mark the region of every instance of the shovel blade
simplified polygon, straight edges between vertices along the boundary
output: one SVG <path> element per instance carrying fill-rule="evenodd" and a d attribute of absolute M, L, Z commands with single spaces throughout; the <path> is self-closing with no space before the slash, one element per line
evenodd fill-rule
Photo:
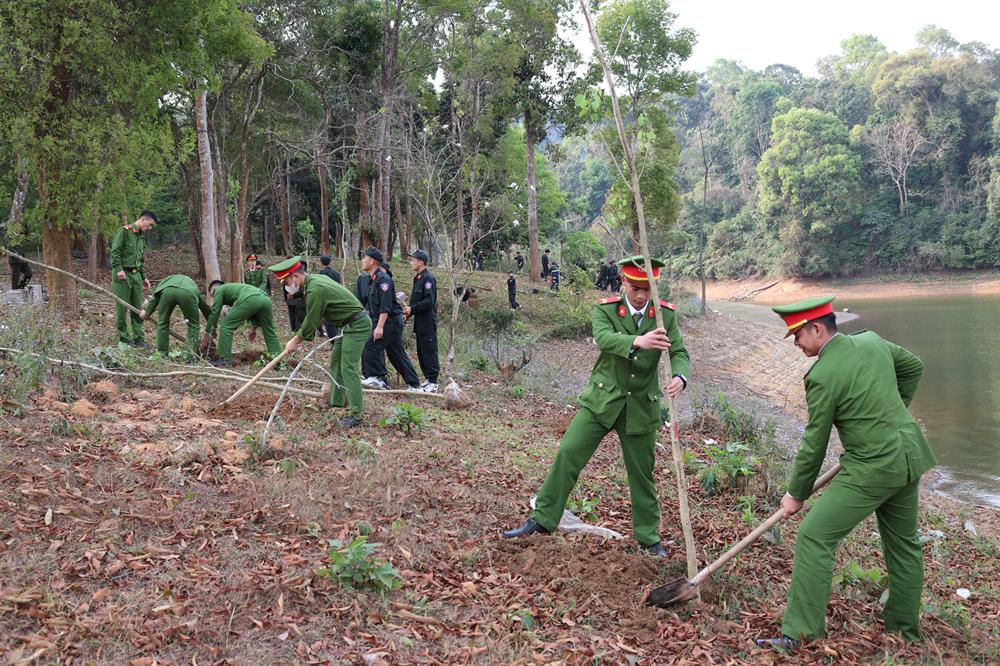
<path fill-rule="evenodd" d="M 687 601 L 693 598 L 697 595 L 697 588 L 687 579 L 682 577 L 650 590 L 645 599 L 646 605 L 667 608 Z"/>

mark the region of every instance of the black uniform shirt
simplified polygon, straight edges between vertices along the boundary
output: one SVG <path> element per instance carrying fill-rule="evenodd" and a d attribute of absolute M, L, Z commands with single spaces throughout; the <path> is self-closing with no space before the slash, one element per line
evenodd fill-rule
<path fill-rule="evenodd" d="M 328 277 L 334 281 L 338 283 L 343 284 L 342 278 L 340 274 L 337 270 L 327 266 L 320 270 L 319 273 Z"/>
<path fill-rule="evenodd" d="M 436 320 L 437 294 L 436 277 L 426 268 L 415 275 L 410 300 L 411 315 L 432 321 Z"/>
<path fill-rule="evenodd" d="M 375 319 L 383 312 L 389 313 L 389 319 L 402 315 L 402 309 L 396 298 L 394 285 L 391 277 L 384 270 L 378 269 L 372 277 L 367 306 L 370 315 Z"/>

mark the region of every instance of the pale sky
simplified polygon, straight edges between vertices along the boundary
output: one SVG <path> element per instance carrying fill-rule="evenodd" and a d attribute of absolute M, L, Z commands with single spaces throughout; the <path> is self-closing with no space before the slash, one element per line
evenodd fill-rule
<path fill-rule="evenodd" d="M 700 72 L 718 58 L 735 60 L 755 70 L 777 63 L 792 65 L 807 75 L 816 75 L 816 61 L 822 57 L 840 52 L 840 41 L 854 34 L 873 34 L 892 51 L 903 52 L 915 47 L 915 35 L 924 25 L 933 24 L 946 29 L 961 43 L 979 40 L 996 49 L 1000 44 L 1000 2 L 992 0 L 840 0 L 821 2 L 794 0 L 719 1 L 715 0 L 670 0 L 671 9 L 677 16 L 675 26 L 693 28 L 699 36 L 692 56 L 685 64 L 685 69 Z M 573 40 L 587 57 L 593 51 L 580 14 L 580 33 Z"/>

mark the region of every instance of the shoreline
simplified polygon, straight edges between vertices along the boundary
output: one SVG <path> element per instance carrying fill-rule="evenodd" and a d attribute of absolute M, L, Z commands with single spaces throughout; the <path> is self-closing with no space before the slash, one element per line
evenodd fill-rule
<path fill-rule="evenodd" d="M 965 294 L 970 295 L 1000 295 L 1000 271 L 971 271 L 959 273 L 938 273 L 908 276 L 892 276 L 865 278 L 835 278 L 820 280 L 775 277 L 735 281 L 715 281 L 706 283 L 706 294 L 709 301 L 728 301 L 733 297 L 737 302 L 769 305 L 790 302 L 823 295 L 835 294 L 838 298 L 855 300 L 889 298 L 913 298 L 937 295 Z M 685 280 L 679 285 L 696 294 L 700 294 L 700 284 L 696 281 Z M 766 287 L 774 282 L 778 283 L 748 299 L 741 298 L 751 291 Z"/>

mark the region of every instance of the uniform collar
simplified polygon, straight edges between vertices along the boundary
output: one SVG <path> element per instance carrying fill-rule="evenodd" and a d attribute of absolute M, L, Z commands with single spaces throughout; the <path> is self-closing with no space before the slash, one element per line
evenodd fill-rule
<path fill-rule="evenodd" d="M 821 347 L 818 353 L 818 356 L 821 356 L 826 348 L 839 337 L 843 337 L 843 335 L 838 331 Z M 835 344 L 832 346 L 836 346 Z"/>

